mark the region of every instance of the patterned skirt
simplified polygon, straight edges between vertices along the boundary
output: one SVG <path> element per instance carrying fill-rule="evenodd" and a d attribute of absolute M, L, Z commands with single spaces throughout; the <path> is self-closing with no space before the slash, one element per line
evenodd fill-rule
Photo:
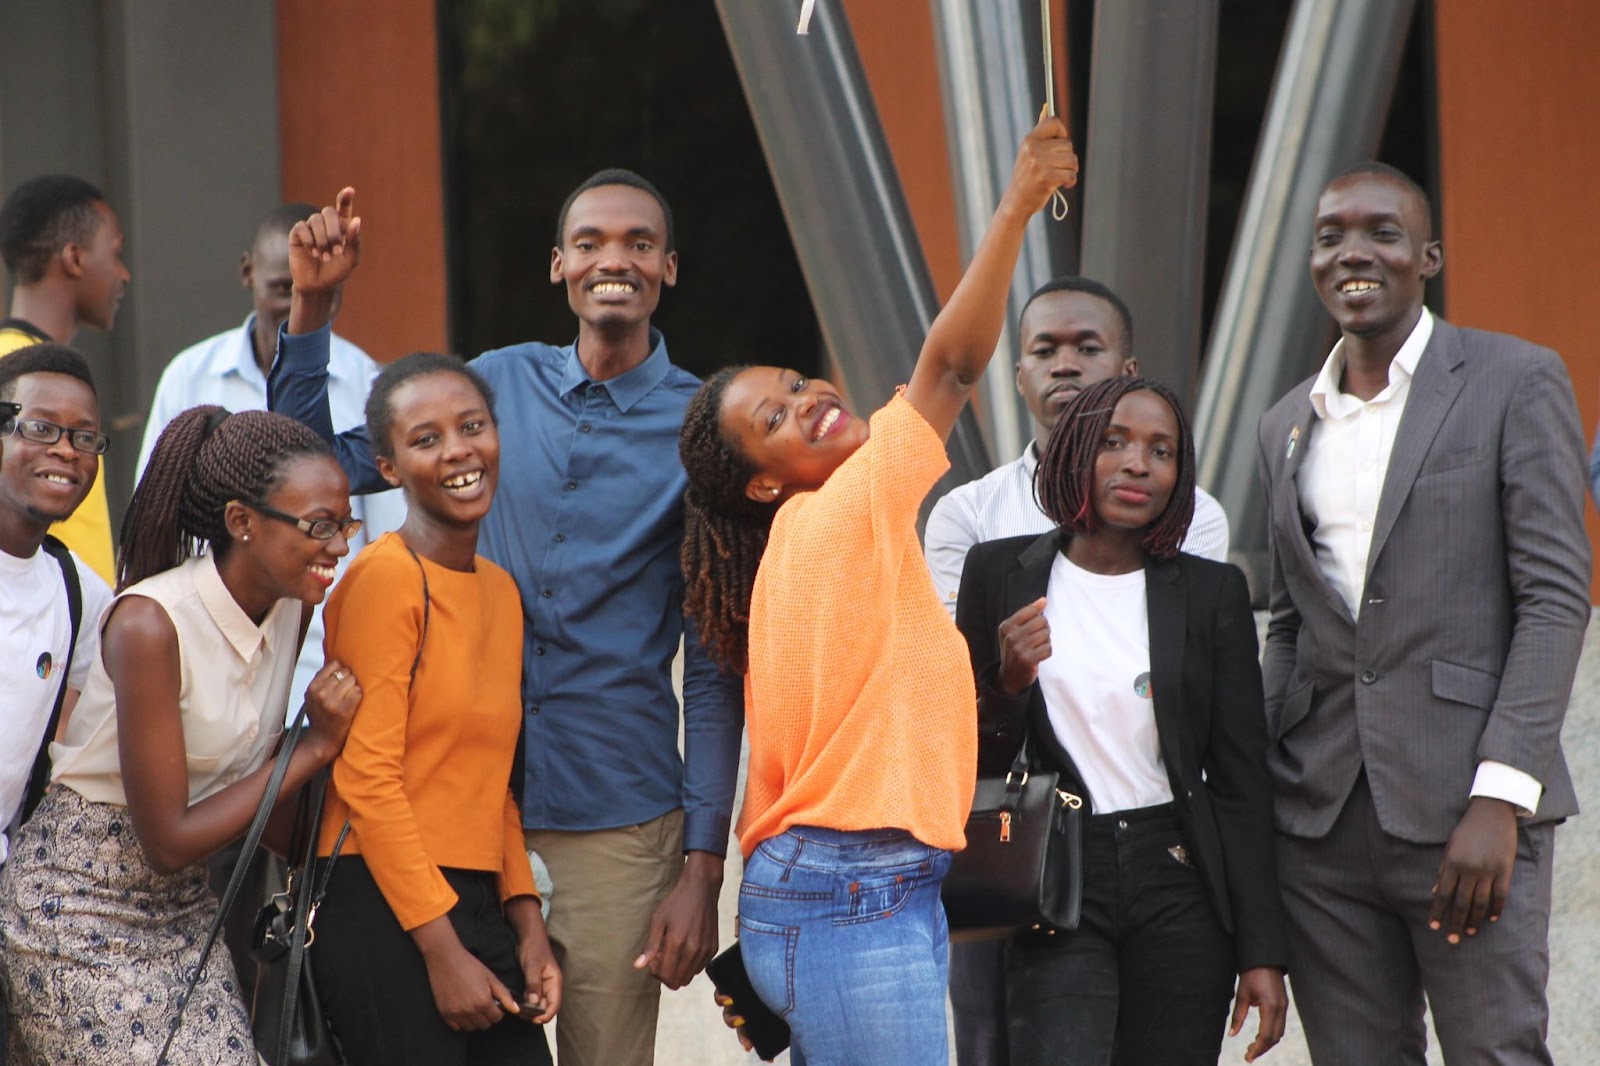
<path fill-rule="evenodd" d="M 172 1025 L 218 906 L 200 863 L 168 876 L 148 866 L 125 806 L 89 802 L 68 787 L 49 790 L 31 819 L 14 837 L 8 861 L 0 869 L 0 982 L 12 1037 L 38 1066 L 117 1063 L 154 1064 Z M 256 1066 L 258 1061 L 229 953 L 219 944 L 212 953 L 168 1054 L 168 1066 Z"/>

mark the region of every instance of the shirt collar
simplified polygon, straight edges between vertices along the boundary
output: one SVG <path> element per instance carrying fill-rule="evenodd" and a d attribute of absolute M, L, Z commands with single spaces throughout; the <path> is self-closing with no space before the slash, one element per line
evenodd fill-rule
<path fill-rule="evenodd" d="M 242 660 L 250 662 L 258 651 L 272 651 L 266 626 L 257 626 L 244 611 L 224 584 L 216 568 L 214 556 L 209 553 L 184 564 L 191 567 L 197 595 L 211 618 Z M 267 622 L 283 606 L 281 601 L 274 605 L 267 618 Z"/>
<path fill-rule="evenodd" d="M 1022 469 L 1029 478 L 1033 477 L 1039 462 L 1039 448 L 1036 440 L 1029 440 L 1020 459 Z"/>
<path fill-rule="evenodd" d="M 256 361 L 253 345 L 253 332 L 257 316 L 252 312 L 236 334 L 234 343 L 223 345 L 218 352 L 219 357 L 217 371 L 221 375 L 234 374 L 248 379 L 264 383 L 264 378 Z"/>
<path fill-rule="evenodd" d="M 1390 363 L 1387 388 L 1377 398 L 1388 399 L 1387 394 L 1402 382 L 1410 382 L 1433 331 L 1434 318 L 1425 306 L 1415 326 Z M 1339 385 L 1344 368 L 1343 341 L 1342 337 L 1331 351 L 1310 391 L 1310 401 L 1318 419 L 1330 418 L 1330 407 L 1342 407 L 1338 400 L 1341 393 Z"/>
<path fill-rule="evenodd" d="M 664 339 L 661 333 L 652 327 L 649 332 L 651 343 L 651 352 L 641 364 L 618 376 L 599 383 L 607 392 L 613 403 L 625 413 L 664 380 L 670 368 L 670 364 Z M 564 348 L 565 358 L 560 385 L 560 394 L 565 397 L 592 382 L 578 355 L 575 342 Z"/>

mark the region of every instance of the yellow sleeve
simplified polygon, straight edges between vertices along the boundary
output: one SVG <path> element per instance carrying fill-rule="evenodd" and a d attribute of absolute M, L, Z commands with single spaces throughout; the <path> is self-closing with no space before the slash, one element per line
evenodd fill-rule
<path fill-rule="evenodd" d="M 69 518 L 53 526 L 51 532 L 74 552 L 110 586 L 115 587 L 116 579 L 112 537 L 107 498 L 104 487 L 104 471 L 102 462 L 101 476 L 97 477 L 87 497 Z"/>

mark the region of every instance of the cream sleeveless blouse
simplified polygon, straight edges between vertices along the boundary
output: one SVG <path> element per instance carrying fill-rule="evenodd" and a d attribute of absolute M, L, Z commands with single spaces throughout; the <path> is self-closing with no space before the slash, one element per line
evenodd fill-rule
<path fill-rule="evenodd" d="M 180 659 L 179 705 L 185 742 L 190 804 L 215 793 L 261 766 L 281 736 L 296 657 L 302 604 L 296 599 L 278 600 L 260 626 L 252 622 L 225 587 L 209 554 L 137 583 L 117 597 L 142 596 L 162 606 L 177 631 Z M 68 786 L 90 801 L 126 805 L 119 755 L 115 691 L 99 654 L 62 740 L 51 745 L 52 784 Z"/>

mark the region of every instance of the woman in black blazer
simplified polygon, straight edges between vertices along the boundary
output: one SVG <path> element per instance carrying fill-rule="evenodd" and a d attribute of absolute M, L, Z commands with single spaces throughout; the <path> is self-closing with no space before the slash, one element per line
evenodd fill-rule
<path fill-rule="evenodd" d="M 1281 1038 L 1286 1010 L 1285 948 L 1276 875 L 1270 786 L 1264 761 L 1267 743 L 1255 627 L 1240 570 L 1177 552 L 1193 511 L 1194 453 L 1182 405 L 1165 385 L 1119 376 L 1084 389 L 1065 409 L 1039 461 L 1036 489 L 1041 507 L 1059 526 L 1052 533 L 977 544 L 967 556 L 956 621 L 968 641 L 979 689 L 980 766 L 983 773 L 1005 773 L 1026 736 L 1034 764 L 1059 770 L 1088 803 L 1082 919 L 1077 930 L 1025 929 L 1016 934 L 1005 955 L 1010 1066 L 1172 1066 L 1216 1063 L 1237 978 L 1230 1032 L 1239 1031 L 1252 1004 L 1260 1010 L 1260 1029 L 1245 1058 L 1252 1061 Z"/>

